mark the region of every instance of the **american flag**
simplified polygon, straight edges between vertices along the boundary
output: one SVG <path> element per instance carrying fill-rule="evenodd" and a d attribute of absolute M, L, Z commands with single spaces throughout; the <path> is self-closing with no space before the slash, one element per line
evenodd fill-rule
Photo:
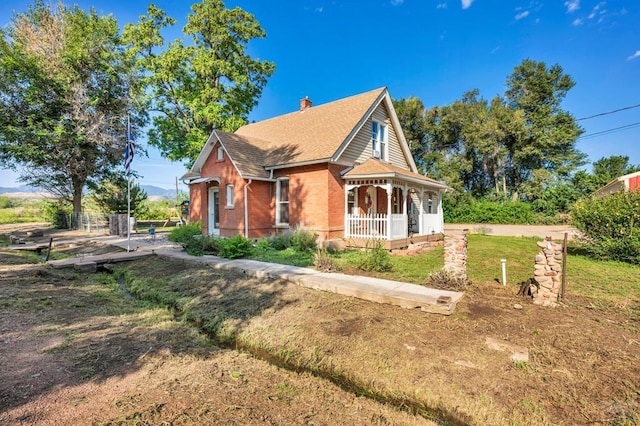
<path fill-rule="evenodd" d="M 134 136 L 131 129 L 130 121 L 128 117 L 127 128 L 127 138 L 125 152 L 125 171 L 127 176 L 130 176 L 131 163 L 132 163 L 135 151 L 135 147 Z"/>

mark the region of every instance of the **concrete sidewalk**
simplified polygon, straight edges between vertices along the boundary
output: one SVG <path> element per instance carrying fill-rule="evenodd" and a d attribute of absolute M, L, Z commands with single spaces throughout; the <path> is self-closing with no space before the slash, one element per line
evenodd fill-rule
<path fill-rule="evenodd" d="M 324 273 L 308 268 L 262 262 L 244 259 L 233 260 L 207 255 L 199 257 L 188 255 L 180 245 L 167 241 L 165 235 L 160 235 L 156 240 L 136 234 L 131 236 L 130 246 L 132 250 L 152 251 L 159 255 L 195 262 L 205 263 L 216 269 L 241 271 L 248 276 L 260 278 L 282 278 L 304 287 L 321 290 L 381 303 L 386 303 L 413 309 L 418 308 L 425 312 L 451 315 L 464 293 L 451 291 L 433 289 L 413 284 L 362 276 L 356 276 L 334 273 Z M 127 249 L 127 239 L 118 237 L 98 237 L 93 240 Z"/>

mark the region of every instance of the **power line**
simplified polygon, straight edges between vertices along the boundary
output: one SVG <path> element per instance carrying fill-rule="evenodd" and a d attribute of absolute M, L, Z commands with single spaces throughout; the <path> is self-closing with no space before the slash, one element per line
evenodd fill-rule
<path fill-rule="evenodd" d="M 636 127 L 640 126 L 640 122 L 636 122 L 627 125 L 609 129 L 593 133 L 583 136 L 579 137 L 578 140 L 582 140 L 594 137 L 601 136 L 608 134 L 613 133 L 617 131 L 625 130 Z"/>
<path fill-rule="evenodd" d="M 629 106 L 610 111 L 601 113 L 577 119 L 575 120 L 578 121 L 586 120 L 602 116 L 612 114 L 623 111 L 640 107 L 640 103 L 635 105 Z"/>

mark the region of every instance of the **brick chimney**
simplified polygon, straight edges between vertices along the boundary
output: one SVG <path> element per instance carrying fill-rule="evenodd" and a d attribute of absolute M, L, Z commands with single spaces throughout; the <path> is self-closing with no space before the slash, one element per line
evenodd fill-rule
<path fill-rule="evenodd" d="M 300 100 L 300 111 L 304 111 L 306 109 L 311 107 L 312 106 L 312 102 L 313 101 L 309 100 L 308 96 Z"/>

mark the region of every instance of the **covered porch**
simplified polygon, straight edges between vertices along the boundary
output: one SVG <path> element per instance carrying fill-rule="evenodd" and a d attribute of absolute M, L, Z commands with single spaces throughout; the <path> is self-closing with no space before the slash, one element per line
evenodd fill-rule
<path fill-rule="evenodd" d="M 442 195 L 448 188 L 444 184 L 381 161 L 373 159 L 355 167 L 344 175 L 345 228 L 344 235 L 348 245 L 362 247 L 371 244 L 371 240 L 380 241 L 385 248 L 392 249 L 404 247 L 413 244 L 441 239 L 444 229 L 442 206 Z"/>

